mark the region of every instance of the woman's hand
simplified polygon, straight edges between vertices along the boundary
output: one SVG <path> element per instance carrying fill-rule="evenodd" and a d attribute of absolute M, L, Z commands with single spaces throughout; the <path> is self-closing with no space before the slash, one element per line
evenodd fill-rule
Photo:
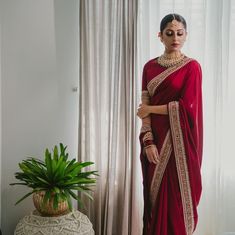
<path fill-rule="evenodd" d="M 140 104 L 138 108 L 137 115 L 138 117 L 142 119 L 146 117 L 151 113 L 150 110 L 150 106 L 145 104 Z"/>
<path fill-rule="evenodd" d="M 158 151 L 156 146 L 154 145 L 150 145 L 152 146 L 149 146 L 145 148 L 145 152 L 147 156 L 149 162 L 152 163 L 157 164 L 160 160 Z"/>

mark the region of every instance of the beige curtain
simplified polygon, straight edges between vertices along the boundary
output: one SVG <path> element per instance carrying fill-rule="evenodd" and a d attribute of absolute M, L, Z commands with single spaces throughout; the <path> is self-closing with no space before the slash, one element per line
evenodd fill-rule
<path fill-rule="evenodd" d="M 156 35 L 159 29 L 159 24 L 162 17 L 171 12 L 175 12 L 183 15 L 186 19 L 188 27 L 188 36 L 183 51 L 186 55 L 197 59 L 201 63 L 203 71 L 204 137 L 204 149 L 202 166 L 203 188 L 202 197 L 199 206 L 199 220 L 195 235 L 235 235 L 234 213 L 235 209 L 234 197 L 235 193 L 235 172 L 234 168 L 235 162 L 234 154 L 235 112 L 234 106 L 235 94 L 234 90 L 235 86 L 234 72 L 235 50 L 235 0 L 199 0 L 195 1 L 175 0 L 169 0 L 165 1 L 157 0 L 139 0 L 138 30 L 138 49 L 140 53 L 139 59 L 141 67 L 149 58 L 153 58 L 161 54 L 164 49 Z"/>
<path fill-rule="evenodd" d="M 80 104 L 79 108 L 80 112 L 79 145 L 79 156 L 82 161 L 95 161 L 95 168 L 99 171 L 99 175 L 97 186 L 94 193 L 94 202 L 86 201 L 86 207 L 85 212 L 89 217 L 93 223 L 96 235 L 112 235 L 141 234 L 142 208 L 143 206 L 141 172 L 139 158 L 139 145 L 138 141 L 139 123 L 136 117 L 136 108 L 138 104 L 138 95 L 137 93 L 140 89 L 136 71 L 137 4 L 137 0 L 80 0 Z"/>

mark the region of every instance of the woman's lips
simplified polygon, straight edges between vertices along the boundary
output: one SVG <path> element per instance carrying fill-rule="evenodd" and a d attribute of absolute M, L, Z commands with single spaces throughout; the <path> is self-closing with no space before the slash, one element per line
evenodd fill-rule
<path fill-rule="evenodd" d="M 176 43 L 172 43 L 174 44 L 170 44 L 174 47 L 176 47 L 180 45 L 181 44 Z"/>

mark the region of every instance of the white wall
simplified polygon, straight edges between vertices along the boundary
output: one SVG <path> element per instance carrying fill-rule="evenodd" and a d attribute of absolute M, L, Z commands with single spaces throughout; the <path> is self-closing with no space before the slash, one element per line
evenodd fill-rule
<path fill-rule="evenodd" d="M 1 17 L 0 19 L 0 190 L 1 188 L 2 182 L 1 178 L 2 180 L 2 169 L 1 165 L 2 153 L 1 155 L 2 151 L 2 145 L 1 147 L 2 141 L 2 116 L 1 112 L 2 108 L 2 94 L 1 89 L 2 91 L 1 86 Z M 1 192 L 0 194 L 0 229 L 1 227 Z M 0 10 L 1 8 L 1 3 L 0 5 Z M 1 15 L 1 11 L 0 13 Z"/>
<path fill-rule="evenodd" d="M 27 192 L 26 188 L 8 185 L 14 181 L 14 174 L 18 169 L 17 163 L 27 156 L 42 156 L 45 148 L 50 148 L 62 141 L 67 145 L 71 156 L 75 157 L 77 152 L 78 106 L 78 94 L 71 89 L 78 86 L 78 0 L 39 0 L 1 0 L 1 68 L 2 98 L 1 102 L 2 110 L 2 168 L 1 199 L 2 203 L 1 218 L 2 229 L 4 235 L 11 235 L 19 219 L 33 209 L 31 198 L 14 207 L 14 202 Z"/>

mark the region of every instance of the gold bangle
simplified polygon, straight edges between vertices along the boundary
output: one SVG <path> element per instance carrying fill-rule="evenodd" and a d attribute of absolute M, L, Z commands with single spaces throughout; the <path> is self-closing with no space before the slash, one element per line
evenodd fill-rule
<path fill-rule="evenodd" d="M 147 131 L 143 137 L 143 142 L 150 140 L 154 140 L 153 135 L 151 131 L 148 131 L 148 133 Z"/>
<path fill-rule="evenodd" d="M 155 146 L 155 144 L 151 144 L 149 145 L 144 147 L 144 149 L 146 149 L 150 147 Z"/>

